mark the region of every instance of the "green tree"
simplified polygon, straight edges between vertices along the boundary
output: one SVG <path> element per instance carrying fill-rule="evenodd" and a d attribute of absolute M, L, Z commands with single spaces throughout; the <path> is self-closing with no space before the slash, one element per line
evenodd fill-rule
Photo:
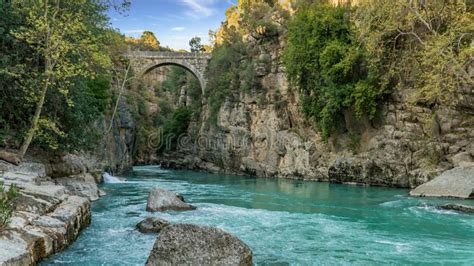
<path fill-rule="evenodd" d="M 201 43 L 201 38 L 196 36 L 191 39 L 189 43 L 191 52 L 195 53 L 199 52 L 203 52 L 204 50 L 203 45 Z"/>
<path fill-rule="evenodd" d="M 111 62 L 107 54 L 102 53 L 99 36 L 90 31 L 106 27 L 107 20 L 103 13 L 107 7 L 94 1 L 86 0 L 71 1 L 45 0 L 43 1 L 31 1 L 26 4 L 22 1 L 12 1 L 12 6 L 26 15 L 24 25 L 12 32 L 12 36 L 18 40 L 28 45 L 35 58 L 40 59 L 27 76 L 21 75 L 24 80 L 21 85 L 23 90 L 33 92 L 31 101 L 35 103 L 34 113 L 31 120 L 31 124 L 22 143 L 18 155 L 20 159 L 24 156 L 36 133 L 43 127 L 56 133 L 61 134 L 55 121 L 49 119 L 46 115 L 41 116 L 48 92 L 53 90 L 60 93 L 67 101 L 69 106 L 75 105 L 69 97 L 69 93 L 74 84 L 74 79 L 81 77 L 94 77 L 98 69 L 111 68 Z M 16 73 L 12 71 L 11 75 L 20 75 L 25 73 Z M 35 90 L 37 85 L 40 90 Z"/>
<path fill-rule="evenodd" d="M 21 130 L 28 126 L 29 117 L 27 114 L 31 109 L 31 102 L 26 100 L 32 92 L 29 88 L 33 86 L 26 86 L 27 80 L 22 79 L 22 77 L 31 73 L 30 68 L 30 59 L 32 52 L 28 45 L 16 39 L 11 33 L 14 30 L 24 23 L 24 17 L 11 2 L 0 1 L 0 89 L 0 120 L 0 144 L 17 147 L 21 141 Z"/>
<path fill-rule="evenodd" d="M 156 37 L 153 32 L 149 31 L 144 31 L 141 37 L 140 36 L 140 40 L 143 45 L 145 49 L 150 50 L 159 50 L 160 46 L 160 43 Z"/>

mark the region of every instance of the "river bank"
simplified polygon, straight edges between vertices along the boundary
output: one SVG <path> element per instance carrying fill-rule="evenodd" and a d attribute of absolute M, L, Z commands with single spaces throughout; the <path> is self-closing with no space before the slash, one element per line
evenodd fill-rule
<path fill-rule="evenodd" d="M 33 265 L 57 252 L 64 250 L 75 241 L 81 231 L 91 223 L 91 201 L 96 201 L 104 193 L 98 189 L 98 185 L 101 181 L 101 174 L 102 170 L 96 160 L 91 157 L 71 154 L 67 154 L 58 161 L 47 162 L 30 158 L 25 162 L 18 166 L 0 162 L 0 181 L 8 187 L 14 185 L 19 189 L 19 195 L 14 200 L 15 209 L 9 225 L 0 232 L 0 265 Z"/>
<path fill-rule="evenodd" d="M 93 222 L 68 249 L 46 260 L 42 265 L 65 264 L 106 265 L 128 264 L 139 265 L 145 262 L 156 238 L 156 234 L 142 234 L 135 228 L 136 224 L 151 215 L 175 223 L 187 223 L 218 227 L 234 235 L 246 243 L 252 249 L 255 264 L 307 264 L 322 263 L 341 264 L 349 262 L 354 265 L 388 263 L 398 264 L 435 263 L 469 263 L 474 261 L 471 252 L 473 242 L 469 236 L 473 233 L 474 216 L 451 211 L 440 210 L 435 207 L 448 202 L 470 204 L 470 201 L 408 197 L 408 190 L 376 187 L 364 187 L 280 179 L 271 179 L 187 171 L 168 170 L 153 166 L 135 167 L 134 171 L 126 176 L 128 181 L 123 183 L 105 184 L 100 187 L 108 194 L 92 205 Z M 148 194 L 152 187 L 158 187 L 179 193 L 198 210 L 188 212 L 169 212 L 149 214 L 146 210 Z"/>
<path fill-rule="evenodd" d="M 52 162 L 29 161 L 18 166 L 0 162 L 0 180 L 8 186 L 15 184 L 20 190 L 19 196 L 15 201 L 16 208 L 10 224 L 6 229 L 0 232 L 0 265 L 30 265 L 38 263 L 45 259 L 51 263 L 50 257 L 73 246 L 81 231 L 90 225 L 94 211 L 100 215 L 104 206 L 110 211 L 124 212 L 124 216 L 116 229 L 106 229 L 115 213 L 111 213 L 101 218 L 96 216 L 93 232 L 95 239 L 109 233 L 113 235 L 126 233 L 134 235 L 134 241 L 140 251 L 129 258 L 131 263 L 135 261 L 134 256 L 140 259 L 149 251 L 144 251 L 156 237 L 143 236 L 135 232 L 134 226 L 138 217 L 143 218 L 148 214 L 137 207 L 141 206 L 150 188 L 156 185 L 182 193 L 198 206 L 197 217 L 187 217 L 173 212 L 164 214 L 165 219 L 175 222 L 187 222 L 217 226 L 228 223 L 236 206 L 243 209 L 238 211 L 243 212 L 247 209 L 260 209 L 270 211 L 267 215 L 270 220 L 275 214 L 278 221 L 280 212 L 307 214 L 317 214 L 350 216 L 353 211 L 373 203 L 370 194 L 374 191 L 383 195 L 388 191 L 395 194 L 392 200 L 380 199 L 382 203 L 371 207 L 390 206 L 401 207 L 410 209 L 408 216 L 419 213 L 459 215 L 455 212 L 437 209 L 438 204 L 453 203 L 453 200 L 409 198 L 406 189 L 398 189 L 337 185 L 331 183 L 307 182 L 284 179 L 270 179 L 231 175 L 166 169 L 156 166 L 148 166 L 134 167 L 135 171 L 128 175 L 130 182 L 108 184 L 101 187 L 103 166 L 92 156 L 68 154 Z M 273 199 L 274 192 L 290 201 L 294 198 L 298 203 L 288 205 Z M 203 210 L 208 215 L 218 215 L 218 220 L 200 219 Z M 358 203 L 352 207 L 341 207 L 336 205 L 357 199 Z M 239 193 L 248 194 L 248 188 L 252 191 L 248 196 L 252 200 L 240 199 Z M 104 199 L 91 206 L 91 202 L 98 201 L 100 197 L 111 193 Z M 284 231 L 288 231 L 293 226 L 285 222 L 285 226 Z M 237 230 L 231 226 L 230 231 L 240 237 Z M 85 247 L 79 249 L 72 247 L 73 252 L 81 252 Z M 259 227 L 263 224 L 254 224 L 248 228 Z M 228 186 L 236 187 L 237 191 L 229 190 Z M 206 202 L 220 205 L 210 207 Z M 85 239 L 92 237 L 89 233 L 85 233 Z M 131 207 L 121 211 L 122 205 Z M 339 200 L 334 198 L 334 193 L 338 194 Z M 365 216 L 355 215 L 363 220 Z M 295 243 L 306 240 L 298 239 Z M 80 246 L 87 244 L 80 241 Z M 197 193 L 196 189 L 204 191 Z M 378 211 L 384 212 L 383 208 Z"/>

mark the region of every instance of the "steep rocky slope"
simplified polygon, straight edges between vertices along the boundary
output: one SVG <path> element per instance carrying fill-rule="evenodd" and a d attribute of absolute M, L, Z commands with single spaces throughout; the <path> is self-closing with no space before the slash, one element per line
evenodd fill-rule
<path fill-rule="evenodd" d="M 443 106 L 431 107 L 419 105 L 410 101 L 411 90 L 396 90 L 386 102 L 380 104 L 377 117 L 371 121 L 365 118 L 357 119 L 352 111 L 344 112 L 345 130 L 324 141 L 311 122 L 306 121 L 300 111 L 298 92 L 288 86 L 284 72 L 279 63 L 280 48 L 274 48 L 260 53 L 259 57 L 265 56 L 273 58 L 268 72 L 259 73 L 264 90 L 245 92 L 235 92 L 226 99 L 218 113 L 217 125 L 208 124 L 209 106 L 205 104 L 200 124 L 198 125 L 200 136 L 184 142 L 178 151 L 165 154 L 159 160 L 164 166 L 189 168 L 257 175 L 262 177 L 289 178 L 337 182 L 351 182 L 374 185 L 401 187 L 414 187 L 431 179 L 438 174 L 455 166 L 472 164 L 474 156 L 474 90 L 473 86 L 458 89 L 460 101 L 456 106 Z M 468 70 L 474 78 L 474 66 Z"/>

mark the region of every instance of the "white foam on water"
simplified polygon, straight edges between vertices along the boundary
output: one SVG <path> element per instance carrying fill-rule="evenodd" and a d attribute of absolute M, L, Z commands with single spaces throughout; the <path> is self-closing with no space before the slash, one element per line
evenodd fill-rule
<path fill-rule="evenodd" d="M 104 183 L 123 183 L 125 182 L 116 177 L 109 174 L 110 173 L 105 172 L 102 174 L 103 180 L 104 178 Z"/>
<path fill-rule="evenodd" d="M 162 168 L 161 165 L 154 165 L 152 166 L 135 166 L 133 167 L 133 171 L 139 172 L 143 172 L 153 174 L 164 174 L 172 172 L 171 171 L 171 170 Z"/>
<path fill-rule="evenodd" d="M 377 243 L 394 246 L 397 253 L 402 253 L 410 250 L 410 248 L 409 244 L 385 240 L 376 240 L 375 242 Z"/>
<path fill-rule="evenodd" d="M 400 207 L 404 205 L 404 201 L 402 200 L 393 200 L 395 201 L 390 201 L 381 203 L 378 205 L 385 207 Z"/>
<path fill-rule="evenodd" d="M 427 212 L 439 214 L 443 214 L 458 215 L 458 213 L 454 211 L 449 210 L 445 210 L 438 208 L 435 206 L 426 205 L 423 205 L 419 206 L 414 206 L 407 208 L 411 211 L 416 215 L 423 215 L 419 212 Z"/>

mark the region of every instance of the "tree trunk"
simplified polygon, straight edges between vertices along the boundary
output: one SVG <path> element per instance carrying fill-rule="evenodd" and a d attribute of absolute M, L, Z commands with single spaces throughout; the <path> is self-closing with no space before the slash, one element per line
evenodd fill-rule
<path fill-rule="evenodd" d="M 46 31 L 45 42 L 44 44 L 46 49 L 45 54 L 45 64 L 44 68 L 46 76 L 40 96 L 40 99 L 36 107 L 35 113 L 32 120 L 32 124 L 20 148 L 18 156 L 22 160 L 38 128 L 38 123 L 44 103 L 46 95 L 50 82 L 52 67 L 53 65 L 51 61 L 50 54 L 50 30 L 48 18 L 48 7 L 50 1 L 46 0 L 44 4 L 45 10 L 44 17 L 46 25 L 47 30 Z"/>
<path fill-rule="evenodd" d="M 36 132 L 38 127 L 38 123 L 47 92 L 49 85 L 49 78 L 47 78 L 41 92 L 40 99 L 40 100 L 37 104 L 34 116 L 32 122 L 32 124 L 22 144 L 18 155 L 20 158 L 22 160 Z"/>

